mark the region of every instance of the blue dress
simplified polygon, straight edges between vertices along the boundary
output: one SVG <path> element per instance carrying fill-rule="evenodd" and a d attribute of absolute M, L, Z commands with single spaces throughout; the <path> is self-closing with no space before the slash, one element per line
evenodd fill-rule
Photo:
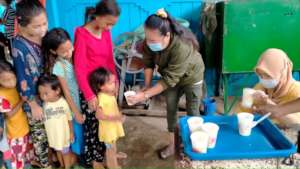
<path fill-rule="evenodd" d="M 53 74 L 54 74 L 65 79 L 69 88 L 71 96 L 73 100 L 80 112 L 81 112 L 80 99 L 79 94 L 79 90 L 75 76 L 74 71 L 73 64 L 68 61 L 62 58 L 59 58 L 56 62 L 53 68 Z M 72 152 L 77 153 L 75 154 L 80 155 L 83 151 L 83 145 L 84 141 L 83 136 L 83 129 L 81 124 L 77 123 L 77 122 L 73 117 L 72 124 L 73 122 L 74 137 L 74 141 L 71 145 Z M 72 114 L 73 116 L 74 118 L 74 114 Z"/>

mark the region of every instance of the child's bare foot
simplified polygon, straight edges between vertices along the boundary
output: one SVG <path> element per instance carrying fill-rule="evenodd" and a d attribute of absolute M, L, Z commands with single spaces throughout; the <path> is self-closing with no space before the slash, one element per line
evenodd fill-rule
<path fill-rule="evenodd" d="M 127 158 L 127 154 L 123 152 L 118 152 L 116 156 L 117 156 L 118 159 L 126 159 Z"/>

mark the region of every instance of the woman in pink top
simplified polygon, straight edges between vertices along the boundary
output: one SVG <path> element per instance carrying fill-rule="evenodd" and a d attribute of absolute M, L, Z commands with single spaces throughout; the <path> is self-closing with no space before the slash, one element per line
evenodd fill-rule
<path fill-rule="evenodd" d="M 93 11 L 92 10 L 91 20 L 81 27 L 78 27 L 75 32 L 75 40 L 74 49 L 75 47 L 74 60 L 75 72 L 79 87 L 84 96 L 85 102 L 82 103 L 82 110 L 86 117 L 84 125 L 84 132 L 85 142 L 84 153 L 87 164 L 93 164 L 93 168 L 101 168 L 105 152 L 105 143 L 99 142 L 98 135 L 98 121 L 95 116 L 95 111 L 98 105 L 98 101 L 96 96 L 89 85 L 88 80 L 88 75 L 94 70 L 100 67 L 103 67 L 116 74 L 114 61 L 113 58 L 113 50 L 110 30 L 117 21 L 120 14 L 120 10 L 117 4 L 114 0 L 103 0 L 98 3 Z"/>

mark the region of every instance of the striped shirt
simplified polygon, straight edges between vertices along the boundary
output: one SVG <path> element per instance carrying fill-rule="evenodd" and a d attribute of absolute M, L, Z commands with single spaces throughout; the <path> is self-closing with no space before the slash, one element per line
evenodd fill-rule
<path fill-rule="evenodd" d="M 14 28 L 16 12 L 11 6 L 8 6 L 6 10 L 5 11 L 3 19 L 4 20 L 5 30 L 5 34 L 8 39 L 10 39 L 14 37 L 14 33 L 15 29 Z"/>

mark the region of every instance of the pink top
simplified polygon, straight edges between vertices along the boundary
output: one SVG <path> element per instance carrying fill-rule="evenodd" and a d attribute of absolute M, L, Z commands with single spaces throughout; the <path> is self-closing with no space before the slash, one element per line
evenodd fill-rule
<path fill-rule="evenodd" d="M 98 68 L 102 67 L 106 68 L 115 74 L 116 74 L 114 61 L 113 58 L 113 48 L 111 36 L 110 31 L 103 31 L 101 39 L 98 38 L 92 35 L 88 30 L 83 27 L 78 27 L 75 32 L 74 53 L 74 60 L 75 72 L 79 87 L 85 98 L 87 102 L 92 99 L 96 96 L 89 85 L 88 78 L 89 73 Z"/>

